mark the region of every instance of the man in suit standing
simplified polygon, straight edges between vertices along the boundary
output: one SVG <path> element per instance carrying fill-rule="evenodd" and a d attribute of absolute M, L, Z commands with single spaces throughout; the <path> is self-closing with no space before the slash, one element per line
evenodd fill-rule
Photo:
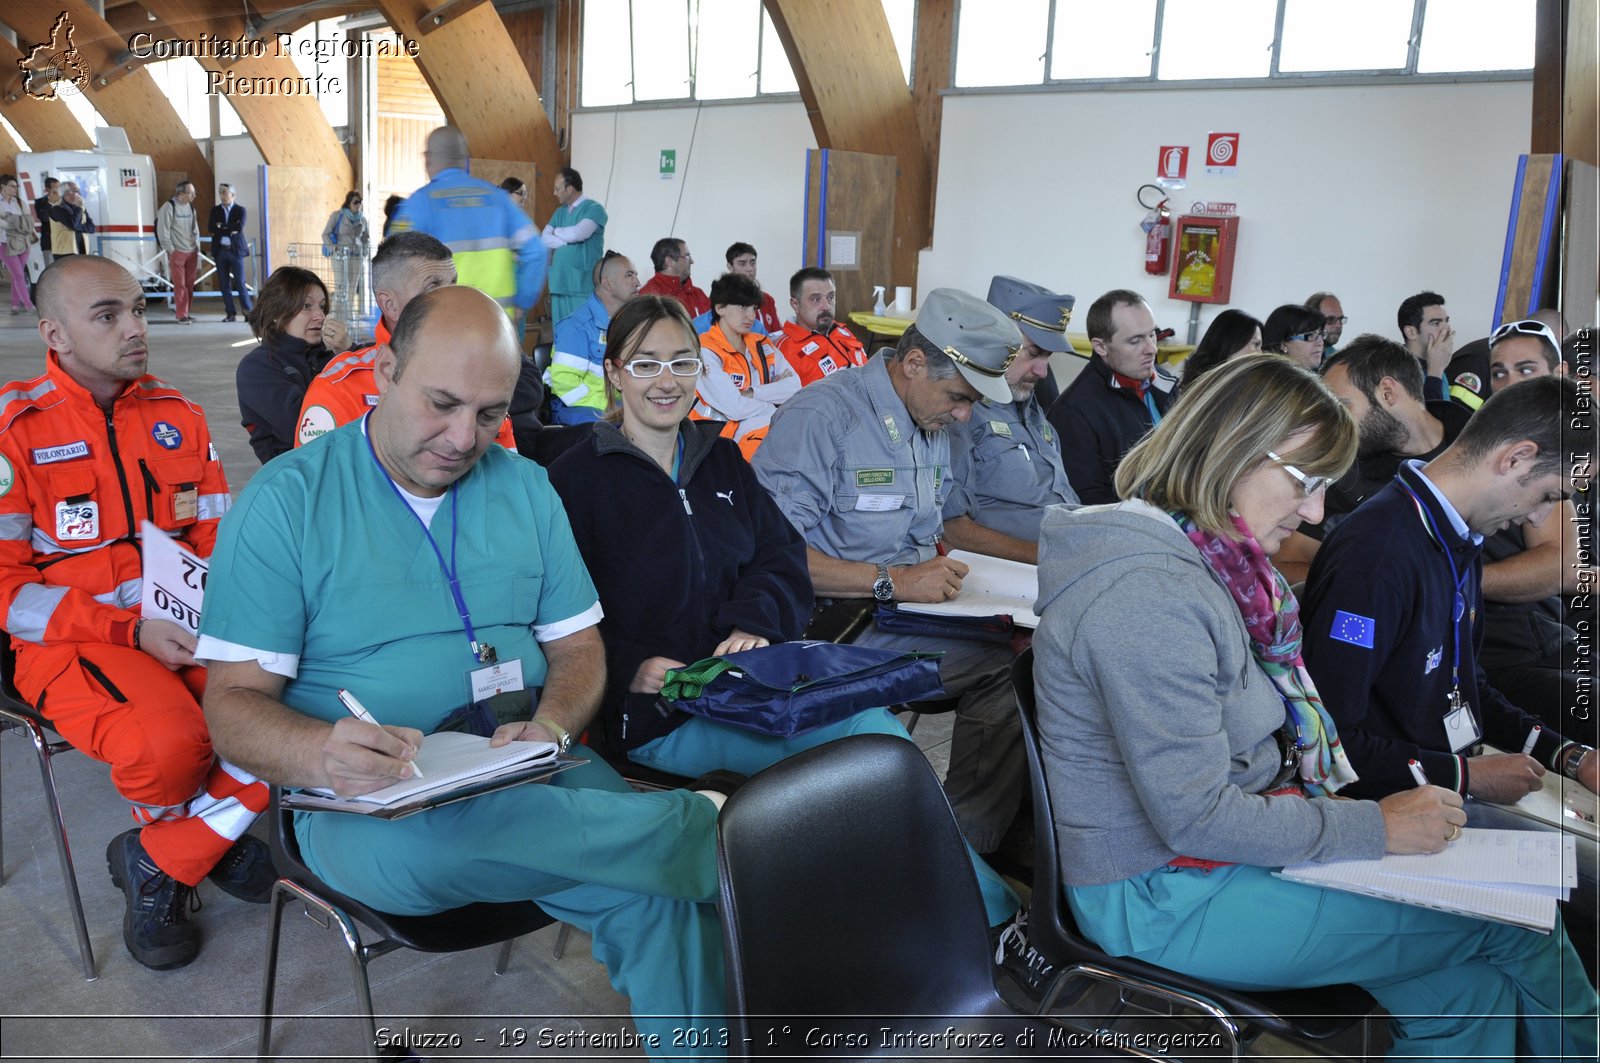
<path fill-rule="evenodd" d="M 217 281 L 225 306 L 225 321 L 232 322 L 237 320 L 233 295 L 236 287 L 243 313 L 248 314 L 252 308 L 244 273 L 244 260 L 247 246 L 243 232 L 246 220 L 246 208 L 235 203 L 235 195 L 230 185 L 225 183 L 218 186 L 218 201 L 210 213 L 209 224 L 217 273 Z"/>

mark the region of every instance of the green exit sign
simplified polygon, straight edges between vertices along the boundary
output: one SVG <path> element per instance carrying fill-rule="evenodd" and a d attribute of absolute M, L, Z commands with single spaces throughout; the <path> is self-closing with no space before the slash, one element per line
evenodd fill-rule
<path fill-rule="evenodd" d="M 676 173 L 676 149 L 664 149 L 660 152 L 659 161 L 659 173 L 662 179 L 671 179 Z"/>

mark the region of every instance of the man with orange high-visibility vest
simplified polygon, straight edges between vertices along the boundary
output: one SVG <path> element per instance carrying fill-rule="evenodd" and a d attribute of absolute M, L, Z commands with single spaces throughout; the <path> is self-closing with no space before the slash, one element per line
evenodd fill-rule
<path fill-rule="evenodd" d="M 868 357 L 863 344 L 848 328 L 835 320 L 836 289 L 830 271 L 815 267 L 805 267 L 793 274 L 790 281 L 791 303 L 796 321 L 783 324 L 782 331 L 773 337 L 804 386 L 840 370 L 865 365 Z"/>
<path fill-rule="evenodd" d="M 206 675 L 193 659 L 194 634 L 171 620 L 142 617 L 141 523 L 148 520 L 204 558 L 210 554 L 231 496 L 201 409 L 147 370 L 145 296 L 138 281 L 119 264 L 93 255 L 56 259 L 38 280 L 39 331 L 48 348 L 44 375 L 7 385 L 0 397 L 0 605 L 16 654 L 15 687 L 73 746 L 111 766 L 111 778 L 140 826 L 114 837 L 106 854 L 113 882 L 125 892 L 124 940 L 135 960 L 158 971 L 184 966 L 199 952 L 199 930 L 188 918 L 195 888 L 205 877 L 241 899 L 264 904 L 276 877 L 265 845 L 244 833 L 269 800 L 265 785 L 215 756 L 199 701 Z"/>
<path fill-rule="evenodd" d="M 452 251 L 459 283 L 483 291 L 506 309 L 514 324 L 519 324 L 538 300 L 545 284 L 547 252 L 539 236 L 539 229 L 503 189 L 469 174 L 470 159 L 466 137 L 459 129 L 446 125 L 429 132 L 423 157 L 430 181 L 396 208 L 390 234 L 414 230 L 434 235 Z"/>
<path fill-rule="evenodd" d="M 389 342 L 391 333 L 406 305 L 419 294 L 456 282 L 456 271 L 451 251 L 437 239 L 425 233 L 412 231 L 390 235 L 380 244 L 372 264 L 372 287 L 382 316 L 375 329 L 375 344 L 334 357 L 311 383 L 301 404 L 293 445 L 300 447 L 348 422 L 359 419 L 377 404 L 379 391 L 373 370 L 381 348 Z M 508 417 L 495 441 L 515 452 L 515 437 Z"/>

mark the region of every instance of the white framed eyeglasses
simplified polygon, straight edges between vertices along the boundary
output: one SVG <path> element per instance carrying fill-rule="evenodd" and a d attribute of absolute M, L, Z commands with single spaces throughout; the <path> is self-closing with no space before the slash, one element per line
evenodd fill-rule
<path fill-rule="evenodd" d="M 1334 481 L 1331 477 L 1312 476 L 1305 473 L 1297 467 L 1289 463 L 1274 452 L 1269 450 L 1266 455 L 1298 483 L 1305 498 L 1310 498 L 1327 489 Z"/>
<path fill-rule="evenodd" d="M 703 371 L 703 364 L 699 358 L 681 358 L 666 362 L 654 359 L 635 359 L 625 364 L 622 369 L 635 379 L 652 379 L 660 376 L 664 368 L 677 377 L 696 377 Z"/>

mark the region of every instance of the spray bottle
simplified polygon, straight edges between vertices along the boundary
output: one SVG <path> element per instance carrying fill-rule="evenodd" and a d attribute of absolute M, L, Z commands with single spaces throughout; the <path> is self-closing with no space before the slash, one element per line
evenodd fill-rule
<path fill-rule="evenodd" d="M 873 313 L 878 316 L 882 316 L 886 313 L 886 308 L 884 300 L 885 286 L 874 286 L 874 292 L 875 300 L 873 308 Z"/>

